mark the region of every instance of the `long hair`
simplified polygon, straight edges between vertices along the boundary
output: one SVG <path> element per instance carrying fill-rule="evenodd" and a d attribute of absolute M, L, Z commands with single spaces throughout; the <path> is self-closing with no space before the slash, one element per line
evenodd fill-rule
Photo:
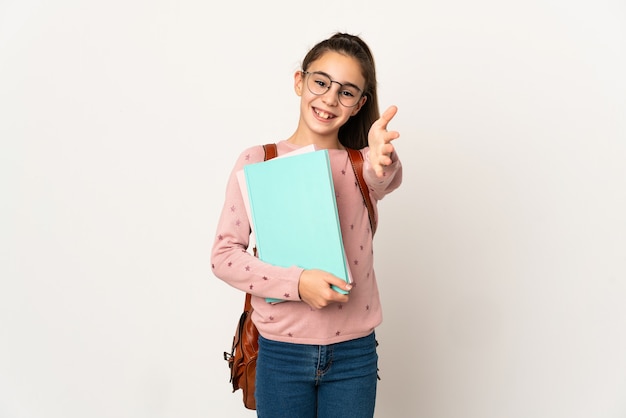
<path fill-rule="evenodd" d="M 377 83 L 374 59 L 369 47 L 360 37 L 345 33 L 335 33 L 333 36 L 316 44 L 306 55 L 302 63 L 302 70 L 307 71 L 310 64 L 327 52 L 332 51 L 354 58 L 360 63 L 362 74 L 365 80 L 364 94 L 367 98 L 366 102 L 356 115 L 351 117 L 339 130 L 338 135 L 340 143 L 345 147 L 357 149 L 362 149 L 368 145 L 368 133 L 371 126 L 380 116 L 377 92 Z"/>

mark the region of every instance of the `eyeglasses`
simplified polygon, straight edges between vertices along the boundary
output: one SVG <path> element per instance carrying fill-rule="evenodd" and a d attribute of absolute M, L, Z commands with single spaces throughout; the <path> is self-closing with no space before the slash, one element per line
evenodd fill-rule
<path fill-rule="evenodd" d="M 362 90 L 356 86 L 350 83 L 343 84 L 339 82 L 332 80 L 329 75 L 322 72 L 314 72 L 302 71 L 302 74 L 307 76 L 306 81 L 307 87 L 310 92 L 315 95 L 322 95 L 329 91 L 333 83 L 337 83 L 340 87 L 338 91 L 338 99 L 341 104 L 346 107 L 353 107 L 357 105 L 363 94 Z"/>

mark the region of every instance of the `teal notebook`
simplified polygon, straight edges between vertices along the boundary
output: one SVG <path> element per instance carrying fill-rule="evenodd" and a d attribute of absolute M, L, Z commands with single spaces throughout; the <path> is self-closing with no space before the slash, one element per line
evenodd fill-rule
<path fill-rule="evenodd" d="M 298 266 L 307 269 L 318 269 L 326 271 L 350 283 L 350 277 L 344 250 L 329 159 L 328 150 L 318 150 L 247 165 L 243 168 L 247 188 L 252 226 L 256 239 L 258 255 L 260 259 L 271 264 L 284 267 Z M 279 302 L 281 299 L 267 299 L 268 302 Z M 339 292 L 348 293 L 341 289 L 335 288 Z"/>

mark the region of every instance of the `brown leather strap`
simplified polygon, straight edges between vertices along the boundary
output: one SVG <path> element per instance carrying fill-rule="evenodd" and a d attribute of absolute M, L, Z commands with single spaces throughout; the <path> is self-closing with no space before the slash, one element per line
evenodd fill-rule
<path fill-rule="evenodd" d="M 270 143 L 272 144 L 267 144 L 263 145 L 263 146 L 265 153 L 265 157 L 264 159 L 265 161 L 276 157 L 277 155 L 277 147 L 275 143 Z"/>
<path fill-rule="evenodd" d="M 377 225 L 375 214 L 371 200 L 368 187 L 363 176 L 363 165 L 364 161 L 360 150 L 346 148 L 348 152 L 348 155 L 354 171 L 364 201 L 367 208 L 372 232 L 372 236 L 375 233 Z"/>
<path fill-rule="evenodd" d="M 246 293 L 244 305 L 244 311 L 249 313 L 252 311 L 251 300 L 251 295 L 250 293 Z"/>

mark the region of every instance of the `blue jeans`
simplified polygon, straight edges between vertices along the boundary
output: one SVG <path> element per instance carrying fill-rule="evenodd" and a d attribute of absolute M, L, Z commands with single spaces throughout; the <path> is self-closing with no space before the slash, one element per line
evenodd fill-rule
<path fill-rule="evenodd" d="M 256 388 L 255 392 L 257 412 L 259 418 L 372 418 L 374 413 L 377 383 L 378 378 L 377 369 L 378 359 L 375 334 L 373 333 L 366 337 L 335 344 L 319 346 L 279 342 L 259 337 L 259 350 L 256 369 Z"/>

